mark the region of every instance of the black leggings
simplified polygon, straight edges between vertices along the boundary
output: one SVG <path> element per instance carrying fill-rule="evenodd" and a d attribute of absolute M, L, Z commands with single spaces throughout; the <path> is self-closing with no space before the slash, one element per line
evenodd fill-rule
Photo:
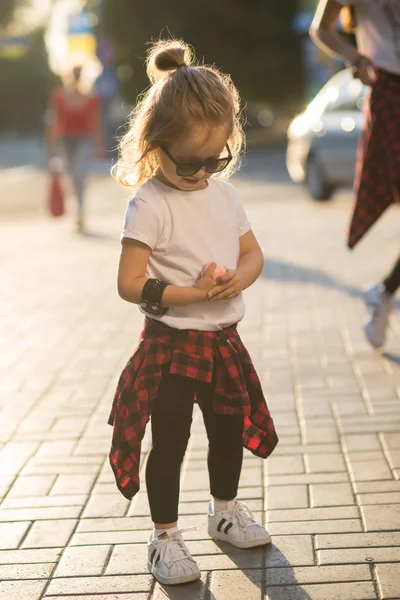
<path fill-rule="evenodd" d="M 385 279 L 383 283 L 386 290 L 389 294 L 395 294 L 400 286 L 400 255 L 391 272 Z"/>
<path fill-rule="evenodd" d="M 211 495 L 222 500 L 229 500 L 236 497 L 238 488 L 243 456 L 242 434 L 243 430 L 243 416 L 217 414 L 212 409 L 214 385 L 177 375 L 171 375 L 165 369 L 152 412 L 151 423 L 153 443 L 146 465 L 146 483 L 152 521 L 160 524 L 177 522 L 180 485 L 180 471 L 190 435 L 195 392 L 202 412 L 209 442 L 208 461 Z"/>

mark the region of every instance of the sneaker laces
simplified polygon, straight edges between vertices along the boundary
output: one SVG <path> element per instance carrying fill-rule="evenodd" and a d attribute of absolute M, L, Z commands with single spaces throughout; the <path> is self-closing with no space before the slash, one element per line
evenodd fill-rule
<path fill-rule="evenodd" d="M 232 520 L 236 521 L 241 529 L 245 529 L 249 526 L 256 524 L 251 510 L 246 503 L 236 501 L 232 510 Z"/>
<path fill-rule="evenodd" d="M 170 534 L 166 540 L 163 540 L 157 552 L 155 558 L 160 555 L 160 562 L 171 564 L 186 559 L 193 561 L 193 559 L 188 549 L 185 545 L 181 536 L 183 533 L 196 530 L 195 526 L 177 530 Z"/>

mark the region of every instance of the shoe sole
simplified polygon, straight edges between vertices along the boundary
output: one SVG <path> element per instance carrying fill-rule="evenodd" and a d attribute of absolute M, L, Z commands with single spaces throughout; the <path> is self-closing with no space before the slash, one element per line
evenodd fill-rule
<path fill-rule="evenodd" d="M 262 546 L 270 544 L 272 540 L 270 535 L 267 539 L 253 540 L 245 542 L 236 541 L 232 539 L 229 535 L 216 531 L 212 532 L 208 529 L 208 534 L 214 539 L 227 542 L 239 548 L 249 548 Z"/>
<path fill-rule="evenodd" d="M 156 575 L 152 568 L 152 564 L 148 560 L 148 568 L 149 572 L 153 575 L 158 582 L 167 585 L 178 585 L 195 581 L 201 578 L 201 573 L 188 575 L 182 577 L 170 578 L 164 577 L 160 575 Z"/>

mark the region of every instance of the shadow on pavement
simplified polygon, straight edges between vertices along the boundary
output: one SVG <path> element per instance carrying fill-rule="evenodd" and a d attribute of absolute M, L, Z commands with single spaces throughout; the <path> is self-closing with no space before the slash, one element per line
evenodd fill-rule
<path fill-rule="evenodd" d="M 230 584 L 229 573 L 236 573 L 240 571 L 254 586 L 250 597 L 256 596 L 257 590 L 262 598 L 268 591 L 267 600 L 312 600 L 311 596 L 301 587 L 296 585 L 294 570 L 286 555 L 281 552 L 277 546 L 272 544 L 266 547 L 246 550 L 237 550 L 230 552 L 226 552 L 226 544 L 215 541 L 216 545 L 237 565 L 237 570 L 229 571 L 223 570 L 225 577 L 219 585 L 233 586 L 229 596 L 232 600 L 248 597 L 250 589 L 234 577 Z M 209 600 L 215 600 L 220 595 L 215 587 L 216 597 L 203 579 L 193 583 L 180 586 L 166 586 L 160 585 L 164 598 L 171 600 L 201 600 L 205 598 Z M 283 568 L 284 579 L 273 586 L 268 586 L 268 569 L 272 567 Z M 256 563 L 258 558 L 260 568 L 243 568 L 243 556 L 248 556 L 250 561 L 253 556 Z M 228 598 L 226 589 L 222 594 Z M 277 570 L 274 573 L 276 577 Z"/>
<path fill-rule="evenodd" d="M 400 355 L 391 353 L 389 352 L 385 352 L 381 355 L 385 358 L 391 362 L 395 363 L 400 365 Z"/>
<path fill-rule="evenodd" d="M 362 292 L 360 288 L 349 285 L 318 269 L 311 267 L 307 267 L 293 263 L 288 263 L 276 260 L 266 259 L 262 273 L 262 277 L 271 281 L 280 281 L 283 283 L 295 283 L 314 284 L 338 290 L 348 295 L 357 296 L 361 296 Z"/>

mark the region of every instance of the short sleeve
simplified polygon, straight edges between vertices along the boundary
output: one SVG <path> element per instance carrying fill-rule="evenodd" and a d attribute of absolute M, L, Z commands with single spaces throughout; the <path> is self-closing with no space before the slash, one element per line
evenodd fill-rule
<path fill-rule="evenodd" d="M 134 197 L 129 203 L 125 215 L 123 229 L 121 236 L 121 241 L 125 238 L 135 239 L 145 244 L 154 250 L 161 233 L 160 220 L 159 212 L 153 207 L 151 202 L 144 200 L 139 197 Z"/>
<path fill-rule="evenodd" d="M 238 231 L 239 237 L 241 237 L 248 232 L 251 228 L 251 224 L 248 218 L 241 200 L 237 193 L 237 215 Z"/>

